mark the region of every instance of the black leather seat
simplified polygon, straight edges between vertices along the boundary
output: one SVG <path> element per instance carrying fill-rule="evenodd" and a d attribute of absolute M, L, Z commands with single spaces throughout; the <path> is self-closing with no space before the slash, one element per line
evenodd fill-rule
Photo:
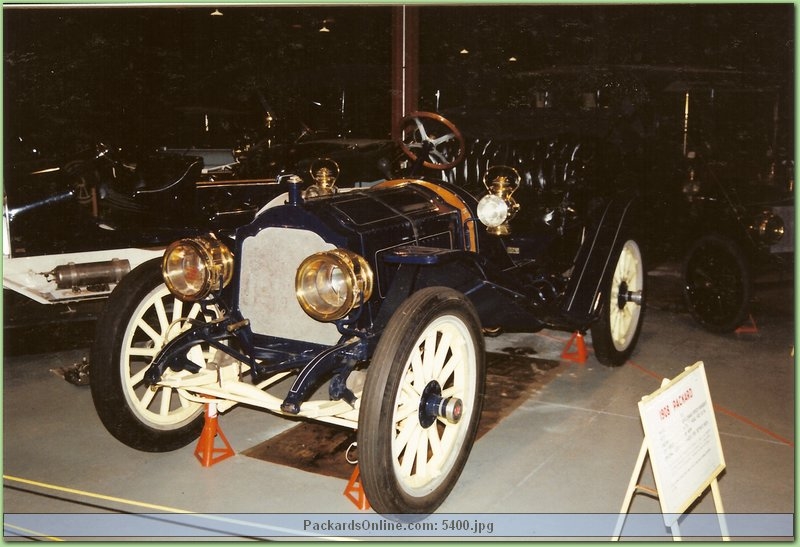
<path fill-rule="evenodd" d="M 483 179 L 488 169 L 493 166 L 503 165 L 515 168 L 521 176 L 519 192 L 560 192 L 572 185 L 581 182 L 581 178 L 589 175 L 587 169 L 594 154 L 594 147 L 591 143 L 583 142 L 573 138 L 559 137 L 551 140 L 503 141 L 475 139 L 467 143 L 465 159 L 448 173 L 448 180 L 480 194 L 484 191 Z"/>
<path fill-rule="evenodd" d="M 503 165 L 515 168 L 521 176 L 519 189 L 514 193 L 514 198 L 520 205 L 521 211 L 512 224 L 532 226 L 552 223 L 554 211 L 561 207 L 572 207 L 575 200 L 582 201 L 585 196 L 584 189 L 591 184 L 596 176 L 596 147 L 593 141 L 566 136 L 560 136 L 556 138 L 508 141 L 475 139 L 467 142 L 464 161 L 447 173 L 448 181 L 466 188 L 479 199 L 487 191 L 482 180 L 491 166 Z"/>

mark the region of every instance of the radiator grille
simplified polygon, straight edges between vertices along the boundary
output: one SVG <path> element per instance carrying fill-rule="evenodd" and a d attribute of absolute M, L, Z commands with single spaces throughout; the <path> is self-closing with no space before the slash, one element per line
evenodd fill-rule
<path fill-rule="evenodd" d="M 308 316 L 301 308 L 296 298 L 294 281 L 297 268 L 306 257 L 314 253 L 335 248 L 314 233 L 304 230 L 281 228 L 268 228 L 244 240 L 242 245 L 239 307 L 244 317 L 249 319 L 253 333 L 275 336 L 308 342 L 332 345 L 336 343 L 340 336 L 334 324 L 316 321 Z"/>

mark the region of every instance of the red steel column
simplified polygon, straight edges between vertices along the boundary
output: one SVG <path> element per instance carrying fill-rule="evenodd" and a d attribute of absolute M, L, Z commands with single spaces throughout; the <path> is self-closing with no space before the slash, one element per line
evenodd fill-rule
<path fill-rule="evenodd" d="M 408 113 L 417 110 L 419 86 L 419 9 L 415 6 L 397 6 L 392 8 L 392 55 L 391 98 L 392 104 L 391 117 L 392 137 L 397 138 L 396 132 L 402 117 Z"/>

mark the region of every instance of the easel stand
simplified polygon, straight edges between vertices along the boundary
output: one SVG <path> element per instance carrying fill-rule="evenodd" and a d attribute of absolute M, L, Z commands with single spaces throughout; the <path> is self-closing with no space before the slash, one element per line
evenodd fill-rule
<path fill-rule="evenodd" d="M 647 439 L 642 444 L 625 496 L 614 531 L 614 535 L 611 541 L 619 541 L 625 520 L 634 496 L 637 493 L 643 493 L 658 498 L 658 491 L 654 488 L 642 485 L 638 483 L 648 454 Z M 716 508 L 719 521 L 722 539 L 724 541 L 730 541 L 727 525 L 724 516 L 724 510 L 716 477 L 710 482 L 710 487 Z M 682 540 L 677 520 L 669 526 L 674 541 L 678 541 Z"/>
<path fill-rule="evenodd" d="M 711 489 L 717 512 L 722 539 L 730 540 L 716 477 L 726 468 L 703 362 L 699 361 L 671 380 L 665 379 L 657 391 L 642 398 L 638 405 L 644 433 L 644 438 L 614 532 L 613 540 L 618 540 L 634 494 L 638 491 L 654 496 L 659 500 L 665 526 L 669 528 L 675 541 L 681 539 L 678 520 L 707 489 Z M 638 483 L 648 455 L 656 488 L 649 488 Z"/>

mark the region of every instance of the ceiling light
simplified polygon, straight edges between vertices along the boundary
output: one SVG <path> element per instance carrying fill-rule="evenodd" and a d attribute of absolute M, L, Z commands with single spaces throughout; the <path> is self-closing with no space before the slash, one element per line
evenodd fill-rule
<path fill-rule="evenodd" d="M 324 20 L 321 27 L 318 32 L 322 32 L 325 33 L 330 32 L 330 28 L 329 30 L 326 25 L 328 21 Z"/>
<path fill-rule="evenodd" d="M 216 9 L 209 15 L 214 16 L 221 16 L 224 14 L 218 9 Z"/>
<path fill-rule="evenodd" d="M 463 55 L 465 55 L 469 53 L 469 51 L 465 48 L 463 48 L 459 53 Z"/>

